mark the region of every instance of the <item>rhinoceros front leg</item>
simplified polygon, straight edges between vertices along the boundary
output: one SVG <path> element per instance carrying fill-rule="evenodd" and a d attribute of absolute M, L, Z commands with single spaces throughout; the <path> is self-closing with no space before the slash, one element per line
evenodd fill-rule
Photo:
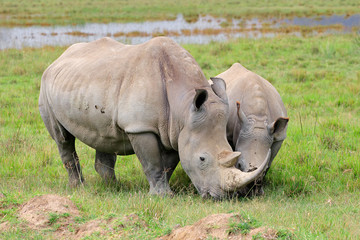
<path fill-rule="evenodd" d="M 116 157 L 117 157 L 115 153 L 111 154 L 112 153 L 107 153 L 101 152 L 97 150 L 96 152 L 95 163 L 95 169 L 105 182 L 109 184 L 110 183 L 114 183 L 116 182 L 116 178 L 114 169 L 116 161 Z"/>
<path fill-rule="evenodd" d="M 162 150 L 162 155 L 164 166 L 164 168 L 166 172 L 167 181 L 169 182 L 170 178 L 171 177 L 179 162 L 180 161 L 178 152 L 174 151 L 175 150 L 169 151 Z"/>
<path fill-rule="evenodd" d="M 160 143 L 157 136 L 152 133 L 143 133 L 139 134 L 127 134 L 133 147 L 134 151 L 141 163 L 145 174 L 150 185 L 150 194 L 157 194 L 161 195 L 166 194 L 172 194 L 168 181 L 168 175 L 172 173 L 173 169 L 169 173 L 169 165 L 165 163 L 162 156 L 161 147 Z"/>

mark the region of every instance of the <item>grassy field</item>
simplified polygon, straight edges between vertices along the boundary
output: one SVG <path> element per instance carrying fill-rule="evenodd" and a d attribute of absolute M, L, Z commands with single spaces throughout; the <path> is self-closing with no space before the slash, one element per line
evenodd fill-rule
<path fill-rule="evenodd" d="M 77 147 L 87 184 L 77 189 L 67 188 L 67 174 L 62 164 L 55 144 L 44 127 L 38 112 L 38 97 L 42 71 L 66 49 L 59 47 L 46 47 L 39 49 L 5 50 L 0 52 L 0 194 L 0 223 L 7 222 L 15 228 L 0 233 L 0 239 L 51 239 L 52 231 L 34 231 L 24 228 L 16 228 L 23 223 L 17 216 L 19 205 L 37 195 L 54 193 L 69 197 L 81 211 L 79 222 L 87 222 L 91 220 L 123 216 L 135 213 L 146 223 L 147 228 L 139 228 L 136 224 L 124 229 L 127 239 L 152 239 L 167 233 L 176 225 L 189 225 L 210 214 L 236 212 L 256 219 L 259 224 L 279 230 L 285 229 L 293 239 L 360 239 L 360 143 L 360 36 L 348 35 L 305 38 L 287 37 L 254 40 L 240 39 L 225 43 L 214 43 L 207 45 L 184 45 L 197 60 L 207 77 L 216 75 L 237 62 L 268 79 L 278 90 L 287 108 L 290 119 L 287 138 L 266 177 L 265 196 L 251 199 L 236 199 L 217 202 L 200 198 L 186 175 L 179 166 L 171 180 L 171 186 L 177 194 L 172 198 L 160 198 L 147 195 L 148 183 L 135 156 L 117 158 L 116 173 L 121 183 L 117 186 L 105 186 L 94 169 L 94 151 L 78 142 Z M 95 235 L 87 239 L 97 239 L 101 237 Z"/>
<path fill-rule="evenodd" d="M 204 15 L 208 14 L 219 17 L 231 18 L 256 17 L 280 17 L 303 16 L 325 15 L 338 14 L 350 14 L 359 13 L 359 9 L 360 5 L 358 0 L 348 0 L 344 1 L 336 0 L 322 0 L 312 1 L 294 0 L 290 1 L 286 0 L 267 1 L 259 0 L 224 0 L 220 1 L 216 0 L 209 0 L 205 1 L 201 0 L 164 1 L 160 0 L 134 0 L 130 1 L 124 0 L 105 0 L 81 1 L 65 0 L 61 1 L 49 0 L 38 0 L 34 1 L 22 0 L 15 1 L 11 0 L 0 0 L 0 26 L 31 25 L 56 25 L 81 24 L 89 22 L 98 22 L 102 23 L 113 22 L 124 22 L 158 20 L 167 20 L 174 19 L 181 12 L 188 21 L 192 21 L 197 20 L 199 14 Z"/>
<path fill-rule="evenodd" d="M 176 225 L 185 226 L 213 213 L 239 213 L 255 221 L 258 225 L 270 227 L 282 233 L 282 239 L 360 239 L 360 233 L 360 121 L 360 35 L 346 35 L 302 38 L 284 36 L 272 39 L 241 39 L 223 43 L 212 43 L 208 45 L 183 45 L 195 57 L 207 77 L 215 76 L 237 62 L 268 79 L 278 90 L 287 108 L 290 119 L 287 138 L 266 177 L 265 196 L 227 200 L 217 202 L 200 198 L 190 181 L 179 165 L 171 180 L 171 186 L 176 194 L 173 198 L 166 197 L 162 198 L 147 195 L 148 184 L 136 156 L 119 157 L 116 166 L 116 173 L 120 183 L 115 186 L 105 186 L 94 169 L 94 151 L 77 141 L 77 147 L 87 184 L 76 189 L 70 189 L 67 185 L 67 174 L 62 164 L 55 144 L 44 127 L 38 111 L 38 97 L 42 72 L 66 49 L 62 47 L 46 47 L 39 49 L 6 50 L 0 51 L 0 239 L 57 239 L 54 235 L 60 225 L 52 224 L 49 230 L 33 231 L 18 216 L 21 205 L 35 196 L 53 193 L 70 198 L 81 211 L 74 227 L 98 219 L 119 218 L 132 214 L 139 216 L 139 220 L 121 229 L 115 229 L 103 236 L 94 234 L 86 239 L 119 238 L 121 230 L 121 239 L 153 239 L 170 232 Z M 0 26 L 59 25 L 92 22 L 122 22 L 173 19 L 181 12 L 188 21 L 195 21 L 200 13 L 226 18 L 255 17 L 285 17 L 359 13 L 359 2 L 354 0 L 340 1 L 288 1 L 284 0 L 268 1 L 213 1 L 152 1 L 138 0 L 130 1 L 100 0 L 90 1 L 57 1 L 51 0 L 25 1 L 0 0 Z M 55 223 L 60 216 L 49 215 L 49 221 Z M 2 230 L 5 223 L 10 227 Z"/>

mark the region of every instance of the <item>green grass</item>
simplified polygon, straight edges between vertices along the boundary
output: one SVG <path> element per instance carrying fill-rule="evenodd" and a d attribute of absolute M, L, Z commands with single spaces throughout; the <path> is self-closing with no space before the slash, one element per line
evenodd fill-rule
<path fill-rule="evenodd" d="M 130 1 L 122 0 L 111 0 L 77 1 L 65 0 L 61 1 L 49 0 L 39 0 L 35 1 L 21 0 L 16 1 L 10 0 L 0 0 L 0 25 L 5 26 L 24 25 L 54 25 L 83 24 L 89 22 L 99 22 L 103 23 L 112 22 L 123 22 L 161 20 L 175 19 L 180 12 L 189 21 L 193 21 L 197 19 L 199 14 L 204 15 L 208 14 L 219 17 L 231 18 L 258 17 L 277 17 L 304 16 L 359 13 L 359 4 L 357 0 L 349 0 L 343 1 L 337 0 L 330 1 L 326 0 L 310 1 L 291 0 L 293 1 L 281 0 L 272 1 L 254 0 L 248 0 L 244 1 L 234 0 L 209 0 L 205 1 L 199 0 L 166 1 L 156 0 L 134 0 Z"/>
<path fill-rule="evenodd" d="M 116 166 L 116 174 L 121 183 L 116 186 L 106 186 L 94 170 L 94 151 L 78 141 L 77 146 L 86 184 L 78 189 L 70 189 L 67 185 L 67 174 L 62 164 L 55 144 L 47 132 L 40 118 L 37 105 L 41 74 L 65 49 L 61 47 L 47 47 L 39 49 L 7 50 L 0 51 L 0 193 L 5 194 L 0 200 L 0 223 L 9 222 L 14 229 L 0 233 L 0 239 L 49 239 L 51 232 L 15 228 L 23 221 L 17 218 L 17 210 L 22 203 L 37 195 L 54 193 L 69 197 L 79 208 L 81 215 L 74 221 L 79 224 L 95 219 L 118 218 L 135 213 L 147 224 L 146 229 L 134 223 L 120 230 L 126 232 L 125 239 L 152 239 L 167 233 L 178 223 L 182 226 L 193 223 L 210 214 L 227 212 L 242 213 L 257 221 L 260 225 L 274 228 L 287 239 L 289 235 L 296 239 L 354 239 L 360 237 L 360 204 L 359 200 L 360 188 L 360 121 L 360 44 L 355 35 L 304 38 L 288 37 L 255 40 L 241 39 L 223 43 L 212 43 L 208 45 L 184 45 L 196 59 L 208 78 L 224 71 L 235 62 L 239 62 L 249 69 L 268 79 L 278 90 L 287 108 L 290 119 L 287 138 L 266 177 L 265 196 L 251 199 L 237 199 L 221 201 L 204 200 L 197 194 L 189 179 L 179 166 L 171 180 L 171 186 L 177 194 L 172 198 L 162 198 L 147 195 L 148 184 L 136 156 L 119 157 Z M 55 224 L 58 216 L 50 216 Z M 92 239 L 101 238 L 96 235 Z"/>
<path fill-rule="evenodd" d="M 249 233 L 251 229 L 258 227 L 259 227 L 259 224 L 256 219 L 240 216 L 242 215 L 237 215 L 230 220 L 229 225 L 229 229 L 227 230 L 230 235 L 232 234 L 236 234 L 237 232 L 241 232 L 241 234 L 245 235 Z"/>

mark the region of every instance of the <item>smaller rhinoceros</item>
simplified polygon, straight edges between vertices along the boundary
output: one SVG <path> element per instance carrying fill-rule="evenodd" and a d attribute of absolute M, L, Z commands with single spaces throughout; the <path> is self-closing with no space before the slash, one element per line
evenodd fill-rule
<path fill-rule="evenodd" d="M 264 161 L 268 162 L 268 169 L 277 154 L 286 136 L 287 125 L 289 120 L 286 109 L 278 92 L 269 82 L 260 76 L 248 70 L 239 63 L 235 63 L 227 70 L 216 77 L 224 79 L 227 85 L 227 89 L 230 111 L 230 115 L 227 127 L 227 137 L 229 142 L 233 149 L 242 153 L 238 159 L 236 167 L 242 171 L 247 172 L 251 172 L 257 169 Z M 266 170 L 259 178 L 242 189 L 241 193 L 244 195 L 263 195 L 262 180 L 266 172 Z"/>

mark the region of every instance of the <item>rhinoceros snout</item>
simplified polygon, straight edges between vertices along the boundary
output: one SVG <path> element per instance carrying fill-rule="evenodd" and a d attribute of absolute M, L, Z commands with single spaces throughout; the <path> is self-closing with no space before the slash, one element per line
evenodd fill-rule
<path fill-rule="evenodd" d="M 236 168 L 243 172 L 249 172 L 249 167 L 246 165 L 248 165 L 245 161 L 244 157 L 242 156 L 240 156 L 237 160 L 236 165 L 235 163 L 235 168 Z"/>
<path fill-rule="evenodd" d="M 242 171 L 244 171 L 243 165 L 239 162 L 241 161 L 238 161 L 235 166 L 236 168 Z"/>
<path fill-rule="evenodd" d="M 257 168 L 256 166 L 252 166 L 251 163 L 247 164 L 241 161 L 238 161 L 235 166 L 235 168 L 236 168 L 243 172 L 251 172 L 256 170 Z"/>
<path fill-rule="evenodd" d="M 252 172 L 258 169 L 259 165 L 263 163 L 264 162 L 270 162 L 271 150 L 270 148 L 267 152 L 266 157 L 262 158 L 260 158 L 260 161 L 255 158 L 254 159 L 256 153 L 254 154 L 245 154 L 240 156 L 237 161 L 235 165 L 235 167 L 243 172 Z"/>

